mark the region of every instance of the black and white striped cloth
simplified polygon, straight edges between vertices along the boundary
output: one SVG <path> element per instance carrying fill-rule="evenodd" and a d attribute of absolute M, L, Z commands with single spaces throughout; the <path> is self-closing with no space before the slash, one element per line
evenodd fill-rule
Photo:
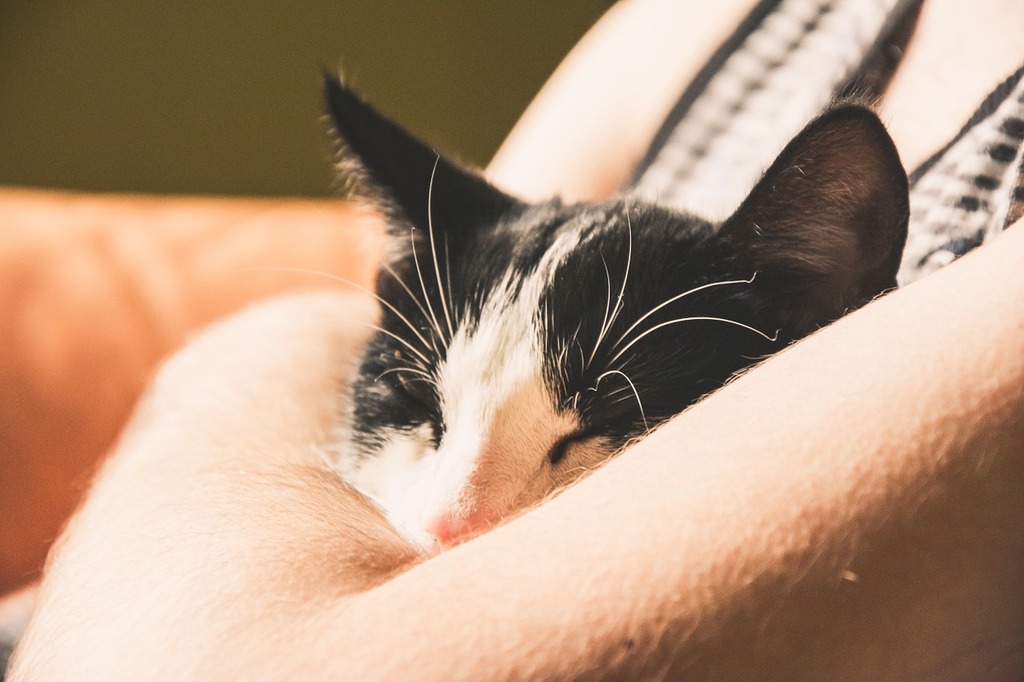
<path fill-rule="evenodd" d="M 900 273 L 900 283 L 905 284 L 934 271 L 1001 232 L 1024 214 L 1024 73 L 1023 66 L 992 93 L 960 133 L 947 145 L 911 175 L 911 213 L 908 238 Z"/>
<path fill-rule="evenodd" d="M 727 217 L 749 192 L 761 174 L 791 138 L 833 98 L 851 95 L 877 97 L 885 86 L 912 31 L 922 0 L 762 0 L 686 89 L 638 167 L 629 191 L 654 201 L 716 220 Z M 1020 184 L 1024 130 L 1024 87 L 1019 71 L 987 99 L 958 137 L 912 174 L 910 234 L 899 281 L 904 284 L 936 269 L 1002 230 L 1023 212 Z"/>

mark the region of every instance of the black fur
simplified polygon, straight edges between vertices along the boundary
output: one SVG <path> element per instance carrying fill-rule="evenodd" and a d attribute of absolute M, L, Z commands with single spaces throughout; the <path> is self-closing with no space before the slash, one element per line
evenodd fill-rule
<path fill-rule="evenodd" d="M 326 78 L 326 94 L 333 123 L 364 190 L 388 215 L 394 248 L 376 286 L 384 305 L 379 332 L 368 345 L 353 390 L 352 428 L 356 445 L 369 455 L 385 430 L 431 426 L 435 448 L 445 434 L 444 416 L 430 382 L 391 369 L 412 365 L 430 372 L 444 359 L 445 341 L 423 310 L 451 306 L 454 326 L 475 324 L 483 300 L 507 270 L 529 274 L 558 237 L 568 231 L 582 235 L 587 245 L 571 252 L 556 272 L 536 312 L 543 331 L 548 383 L 563 410 L 575 410 L 586 429 L 575 437 L 601 436 L 617 446 L 653 427 L 726 382 L 733 374 L 894 287 L 908 219 L 907 179 L 893 144 L 874 112 L 855 104 L 837 104 L 811 123 L 785 149 L 733 216 L 719 225 L 627 196 L 611 201 L 564 206 L 557 200 L 530 206 L 494 188 L 481 177 L 445 159 L 376 112 L 333 77 Z M 414 336 L 397 314 L 409 319 L 435 352 L 417 341 L 426 363 L 395 338 Z M 655 307 L 687 291 L 712 284 L 659 309 L 627 334 L 630 327 Z M 621 308 L 598 346 L 608 307 Z M 620 354 L 621 348 L 646 331 L 664 324 Z M 444 280 L 445 300 L 435 277 L 435 263 Z M 557 461 L 562 443 L 550 455 Z"/>

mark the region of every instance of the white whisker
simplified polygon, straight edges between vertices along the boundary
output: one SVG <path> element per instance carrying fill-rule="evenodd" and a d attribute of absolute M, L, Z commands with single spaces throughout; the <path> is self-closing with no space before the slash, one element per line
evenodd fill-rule
<path fill-rule="evenodd" d="M 600 254 L 606 276 L 607 288 L 606 303 L 606 307 L 600 330 L 597 338 L 589 357 L 584 364 L 584 370 L 589 366 L 596 354 L 600 346 L 607 329 L 610 310 L 611 310 L 611 284 L 608 266 L 603 254 Z"/>
<path fill-rule="evenodd" d="M 417 366 L 425 371 L 427 367 L 431 364 L 428 358 L 407 340 L 375 324 L 355 319 L 347 318 L 345 321 L 352 324 L 363 326 L 390 337 L 400 343 L 424 363 Z"/>
<path fill-rule="evenodd" d="M 581 368 L 581 372 L 586 369 L 586 360 L 584 356 L 584 351 L 580 342 L 575 335 L 572 340 L 576 345 L 580 355 L 581 362 L 580 366 Z"/>
<path fill-rule="evenodd" d="M 423 345 L 425 351 L 432 348 L 433 344 L 428 342 L 408 319 L 390 303 L 371 290 L 353 281 L 328 273 L 308 269 L 278 266 L 260 266 L 242 269 L 238 271 L 277 271 L 316 275 L 345 284 L 371 296 L 397 316 L 409 329 Z M 401 283 L 400 278 L 395 278 Z"/>
<path fill-rule="evenodd" d="M 630 272 L 632 253 L 632 228 L 627 206 L 626 213 L 628 236 L 628 244 L 627 259 L 624 276 L 622 284 L 615 308 L 609 322 L 609 329 L 613 325 L 619 314 L 624 306 L 624 294 Z"/>
<path fill-rule="evenodd" d="M 428 204 L 427 208 L 428 234 L 435 274 L 439 290 L 442 307 L 444 313 L 449 334 L 448 341 L 450 342 L 454 335 L 451 318 L 446 300 L 445 290 L 442 284 L 438 260 L 436 251 L 432 217 L 432 197 L 435 177 L 441 155 L 437 154 L 431 174 L 428 189 Z"/>
<path fill-rule="evenodd" d="M 578 473 L 582 476 L 583 475 L 591 472 L 597 469 L 597 466 L 593 466 L 589 467 L 584 465 L 578 465 L 571 469 L 566 472 L 567 475 L 573 475 Z M 578 482 L 578 480 L 574 480 L 569 482 L 572 483 Z"/>
<path fill-rule="evenodd" d="M 453 315 L 457 317 L 452 297 L 453 287 L 452 289 L 450 267 L 451 259 L 449 254 L 448 235 L 444 234 L 444 244 L 446 259 L 446 279 L 447 285 L 448 305 Z"/>
<path fill-rule="evenodd" d="M 610 375 L 616 374 L 622 377 L 629 385 L 632 390 L 641 414 L 645 426 L 645 430 L 649 433 L 650 429 L 639 394 L 632 380 L 623 372 L 619 370 L 609 370 L 600 375 L 595 382 L 594 388 L 596 389 L 599 385 L 602 379 Z"/>
<path fill-rule="evenodd" d="M 635 321 L 621 336 L 612 347 L 613 352 L 624 341 L 635 328 L 641 324 L 652 315 L 663 308 L 685 297 L 709 288 L 720 286 L 739 284 L 751 284 L 756 276 L 755 272 L 750 279 L 732 280 L 728 280 L 713 282 L 692 288 L 667 300 L 656 306 Z"/>
<path fill-rule="evenodd" d="M 615 397 L 622 393 L 630 393 L 630 386 L 622 386 L 611 391 L 603 395 L 602 398 L 605 400 L 610 400 Z M 596 388 L 587 389 L 596 391 Z"/>
<path fill-rule="evenodd" d="M 609 364 L 612 364 L 627 351 L 631 347 L 644 338 L 655 331 L 667 326 L 679 323 L 694 321 L 715 321 L 734 325 L 753 332 L 766 339 L 773 342 L 778 339 L 778 330 L 772 337 L 753 327 L 737 321 L 725 318 L 710 316 L 690 316 L 666 321 L 656 325 L 648 329 L 631 341 L 618 352 L 611 360 Z"/>
<path fill-rule="evenodd" d="M 416 271 L 429 315 L 428 316 L 432 324 L 433 329 L 440 339 L 444 340 L 444 335 L 441 329 L 437 318 L 430 301 L 430 297 L 425 287 L 425 284 L 419 262 L 414 237 L 415 227 L 410 227 L 410 243 Z"/>
<path fill-rule="evenodd" d="M 632 256 L 632 229 L 631 220 L 627 206 L 626 211 L 627 228 L 628 232 L 627 259 L 621 287 L 615 305 L 609 314 L 611 295 L 611 288 L 610 275 L 606 261 L 602 256 L 608 287 L 605 316 L 600 329 L 596 343 L 586 364 L 589 366 L 614 323 L 624 306 L 624 295 L 630 273 Z"/>
<path fill-rule="evenodd" d="M 574 343 L 580 348 L 581 358 L 581 362 L 583 359 L 582 347 L 578 340 L 578 335 L 582 326 L 582 319 L 574 331 L 572 336 L 563 347 L 563 353 L 561 354 L 559 363 L 562 376 L 566 379 L 568 379 L 569 373 L 567 362 L 569 348 Z"/>
<path fill-rule="evenodd" d="M 569 348 L 569 343 L 563 345 L 561 350 L 560 350 L 555 362 L 559 376 L 564 380 L 567 378 L 567 369 L 565 365 L 565 360 L 566 360 Z"/>
<path fill-rule="evenodd" d="M 407 294 L 426 319 L 430 317 L 427 310 L 404 280 L 386 263 L 382 262 L 379 267 L 389 273 L 399 284 Z M 286 268 L 273 268 L 271 269 L 293 270 L 299 272 L 307 272 L 311 274 L 316 274 L 331 278 L 354 286 L 363 291 L 370 293 L 383 302 L 375 293 L 362 287 L 355 283 L 345 279 L 325 273 L 310 270 Z M 342 226 L 346 223 L 338 220 L 321 207 L 316 207 L 317 212 Z M 432 338 L 430 344 L 424 343 L 425 347 L 429 346 L 434 352 L 439 352 L 437 347 Z M 423 338 L 414 327 L 413 332 L 422 340 Z M 449 291 L 451 286 L 449 280 Z"/>
<path fill-rule="evenodd" d="M 429 314 L 418 298 L 400 276 L 387 264 L 381 264 L 381 268 L 388 272 L 399 284 L 409 297 L 423 316 L 429 320 Z M 434 342 L 433 336 L 431 336 L 428 342 L 424 341 L 424 346 L 429 349 L 433 350 L 435 353 L 439 353 L 437 346 Z M 423 337 L 415 328 L 414 331 L 422 341 Z"/>
<path fill-rule="evenodd" d="M 392 373 L 403 372 L 409 373 L 418 376 L 422 377 L 430 383 L 433 384 L 435 379 L 427 372 L 411 367 L 395 367 L 397 368 L 392 368 L 383 372 L 374 379 L 375 383 L 385 376 Z"/>

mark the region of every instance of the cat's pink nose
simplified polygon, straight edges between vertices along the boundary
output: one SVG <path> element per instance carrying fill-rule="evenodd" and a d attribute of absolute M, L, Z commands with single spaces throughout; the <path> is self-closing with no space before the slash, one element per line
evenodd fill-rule
<path fill-rule="evenodd" d="M 454 546 L 467 537 L 471 532 L 470 527 L 466 524 L 464 519 L 460 519 L 448 514 L 441 514 L 432 521 L 427 524 L 427 530 L 442 546 L 447 547 Z"/>
<path fill-rule="evenodd" d="M 485 522 L 482 516 L 478 518 L 473 516 L 467 517 L 456 516 L 448 513 L 443 513 L 427 524 L 427 530 L 444 548 L 452 547 L 464 541 L 473 535 L 487 528 L 490 524 Z"/>

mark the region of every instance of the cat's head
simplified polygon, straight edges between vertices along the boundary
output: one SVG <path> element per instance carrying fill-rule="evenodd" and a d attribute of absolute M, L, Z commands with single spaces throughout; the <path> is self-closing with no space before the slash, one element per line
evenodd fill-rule
<path fill-rule="evenodd" d="M 719 224 L 631 198 L 566 206 L 556 201 L 527 205 L 433 151 L 372 109 L 336 79 L 327 78 L 328 105 L 348 169 L 360 191 L 387 215 L 391 245 L 376 284 L 381 309 L 379 330 L 369 342 L 354 381 L 340 467 L 349 480 L 377 501 L 408 535 L 428 543 L 434 537 L 446 544 L 482 529 L 572 481 L 755 362 L 893 287 L 905 236 L 908 211 L 906 177 L 891 139 L 872 111 L 856 105 L 836 105 L 812 122 L 788 145 L 732 217 Z"/>

